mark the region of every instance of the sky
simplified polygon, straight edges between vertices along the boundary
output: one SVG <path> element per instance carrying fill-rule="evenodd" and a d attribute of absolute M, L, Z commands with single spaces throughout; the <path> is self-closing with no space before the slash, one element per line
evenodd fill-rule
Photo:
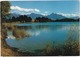
<path fill-rule="evenodd" d="M 59 14 L 70 17 L 73 16 L 78 16 L 79 12 L 79 1 L 75 0 L 77 1 L 10 1 L 11 5 L 10 9 L 11 8 L 10 14 L 11 13 L 15 13 L 24 15 L 25 14 L 29 14 L 33 13 L 45 15 L 48 15 L 52 13 L 56 13 Z"/>

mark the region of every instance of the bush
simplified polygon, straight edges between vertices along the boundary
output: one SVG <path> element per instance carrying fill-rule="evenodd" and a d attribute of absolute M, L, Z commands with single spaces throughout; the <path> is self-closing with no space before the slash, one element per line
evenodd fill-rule
<path fill-rule="evenodd" d="M 63 47 L 64 51 L 64 55 L 71 55 L 69 56 L 74 55 L 79 55 L 79 42 L 76 40 L 71 38 L 69 39 L 65 42 L 65 43 Z"/>
<path fill-rule="evenodd" d="M 17 38 L 23 38 L 27 36 L 28 36 L 30 35 L 23 30 L 17 29 L 16 29 L 14 30 L 13 31 L 13 36 L 15 36 Z"/>
<path fill-rule="evenodd" d="M 43 53 L 46 55 L 52 55 L 52 54 L 54 50 L 52 49 L 54 49 L 51 44 L 47 44 L 45 48 L 43 49 Z"/>
<path fill-rule="evenodd" d="M 1 39 L 5 39 L 7 36 L 7 31 L 6 26 L 2 24 L 1 29 Z"/>

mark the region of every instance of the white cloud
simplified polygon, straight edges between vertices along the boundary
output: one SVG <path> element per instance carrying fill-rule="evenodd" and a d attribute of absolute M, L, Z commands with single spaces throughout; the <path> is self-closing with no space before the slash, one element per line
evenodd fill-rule
<path fill-rule="evenodd" d="M 38 9 L 33 9 L 37 12 L 40 12 L 40 10 Z"/>
<path fill-rule="evenodd" d="M 40 10 L 35 8 L 36 9 L 34 9 L 22 8 L 18 6 L 11 6 L 11 8 L 10 6 L 11 10 L 16 10 L 24 12 L 32 12 L 30 13 L 36 12 L 40 12 Z"/>
<path fill-rule="evenodd" d="M 56 13 L 67 17 L 72 17 L 79 16 L 79 13 L 77 14 L 78 13 L 74 14 L 70 14 L 60 13 Z"/>

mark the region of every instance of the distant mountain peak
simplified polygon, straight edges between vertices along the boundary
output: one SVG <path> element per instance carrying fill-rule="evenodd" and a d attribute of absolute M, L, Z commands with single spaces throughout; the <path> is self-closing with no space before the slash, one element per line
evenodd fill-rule
<path fill-rule="evenodd" d="M 57 19 L 62 19 L 67 17 L 54 13 L 52 13 L 46 17 L 56 20 Z"/>
<path fill-rule="evenodd" d="M 27 14 L 27 16 L 32 18 L 33 19 L 37 18 L 38 17 L 45 17 L 49 18 L 53 20 L 66 18 L 66 17 L 59 14 L 53 13 L 50 14 L 46 16 L 40 14 L 32 13 L 31 14 Z M 20 15 L 21 14 L 11 13 L 10 17 L 11 19 L 14 15 L 14 17 L 19 17 Z"/>
<path fill-rule="evenodd" d="M 37 18 L 38 17 L 42 17 L 44 15 L 34 13 L 30 13 L 32 14 L 26 15 L 32 18 L 33 19 Z"/>

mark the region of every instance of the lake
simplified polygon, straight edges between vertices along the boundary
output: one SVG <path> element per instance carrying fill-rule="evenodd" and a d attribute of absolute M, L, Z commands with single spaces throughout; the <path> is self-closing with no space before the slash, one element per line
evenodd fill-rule
<path fill-rule="evenodd" d="M 70 37 L 74 38 L 75 39 L 79 40 L 79 22 L 47 22 L 45 23 L 30 23 L 16 24 L 17 28 L 19 29 L 23 29 L 28 33 L 30 34 L 30 37 L 26 37 L 21 39 L 15 39 L 12 34 L 12 32 L 8 30 L 7 35 L 8 33 L 8 38 L 6 40 L 8 45 L 10 45 L 12 47 L 18 48 L 20 52 L 21 51 L 24 51 L 22 52 L 29 51 L 33 51 L 37 49 L 42 49 L 48 44 L 59 43 L 63 43 Z"/>

